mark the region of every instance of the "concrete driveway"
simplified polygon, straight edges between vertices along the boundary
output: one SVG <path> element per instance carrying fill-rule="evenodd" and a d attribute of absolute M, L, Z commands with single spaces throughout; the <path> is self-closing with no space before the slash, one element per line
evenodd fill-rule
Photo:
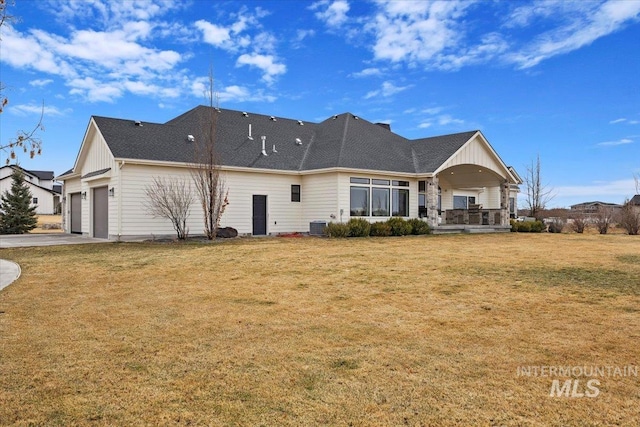
<path fill-rule="evenodd" d="M 0 236 L 0 248 L 30 247 L 41 246 L 50 246 L 76 244 L 99 243 L 108 243 L 110 240 L 93 238 L 74 234 L 59 233 L 51 234 L 34 234 L 12 235 L 4 235 Z"/>

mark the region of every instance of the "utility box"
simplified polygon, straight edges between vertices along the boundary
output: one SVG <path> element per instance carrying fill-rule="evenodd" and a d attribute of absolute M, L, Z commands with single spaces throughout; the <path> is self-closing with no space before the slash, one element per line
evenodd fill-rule
<path fill-rule="evenodd" d="M 326 221 L 314 221 L 310 222 L 310 229 L 309 234 L 312 235 L 324 235 L 324 229 L 325 229 L 327 225 Z"/>

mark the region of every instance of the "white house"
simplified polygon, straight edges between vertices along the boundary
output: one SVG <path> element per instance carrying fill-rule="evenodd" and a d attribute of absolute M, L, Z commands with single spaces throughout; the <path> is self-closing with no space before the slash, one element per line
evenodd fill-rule
<path fill-rule="evenodd" d="M 12 182 L 12 176 L 14 169 L 20 169 L 24 173 L 25 181 L 31 191 L 32 197 L 32 205 L 36 206 L 36 214 L 47 215 L 55 214 L 59 208 L 61 191 L 62 191 L 61 185 L 54 182 L 54 171 L 32 171 L 26 170 L 16 165 L 7 165 L 0 168 L 0 194 L 11 190 Z"/>
<path fill-rule="evenodd" d="M 73 167 L 57 178 L 64 182 L 64 226 L 67 232 L 116 240 L 175 235 L 170 220 L 152 217 L 144 208 L 145 189 L 156 176 L 175 176 L 191 182 L 189 168 L 194 160 L 194 144 L 202 135 L 203 123 L 215 116 L 217 150 L 229 200 L 221 225 L 236 228 L 240 234 L 263 235 L 309 231 L 312 221 L 346 221 L 353 217 L 362 217 L 372 222 L 385 220 L 392 216 L 423 218 L 438 232 L 453 231 L 508 230 L 510 205 L 515 209 L 519 178 L 501 159 L 480 131 L 409 140 L 392 132 L 389 125 L 372 123 L 348 113 L 333 116 L 319 123 L 199 106 L 163 124 L 92 116 Z M 203 222 L 199 204 L 195 201 L 188 222 L 191 235 L 202 234 Z"/>

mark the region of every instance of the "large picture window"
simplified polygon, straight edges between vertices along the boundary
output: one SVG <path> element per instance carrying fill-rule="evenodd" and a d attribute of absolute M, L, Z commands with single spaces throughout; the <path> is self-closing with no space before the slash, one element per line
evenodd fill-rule
<path fill-rule="evenodd" d="M 389 216 L 389 188 L 382 188 L 374 187 L 372 194 L 372 216 Z"/>
<path fill-rule="evenodd" d="M 369 216 L 369 187 L 360 187 L 352 186 L 350 190 L 350 216 Z"/>
<path fill-rule="evenodd" d="M 405 189 L 395 189 L 395 187 L 392 191 L 392 216 L 398 216 L 405 217 L 409 216 L 409 190 Z"/>
<path fill-rule="evenodd" d="M 351 184 L 357 184 L 350 187 L 350 206 L 351 216 L 364 216 L 383 217 L 398 216 L 409 217 L 410 192 L 408 188 L 410 185 L 409 181 L 373 178 L 351 177 L 350 180 Z"/>
<path fill-rule="evenodd" d="M 467 196 L 458 196 L 454 195 L 453 198 L 453 208 L 456 209 L 467 209 Z"/>

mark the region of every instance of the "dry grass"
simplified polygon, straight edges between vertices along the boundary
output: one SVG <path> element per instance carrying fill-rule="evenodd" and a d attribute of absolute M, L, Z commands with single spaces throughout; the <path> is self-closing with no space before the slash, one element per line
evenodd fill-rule
<path fill-rule="evenodd" d="M 640 319 L 640 240 L 632 235 L 501 234 L 337 240 L 319 239 L 248 239 L 211 245 L 189 244 L 113 244 L 0 250 L 0 256 L 21 263 L 23 277 L 0 293 L 0 424 L 73 425 L 522 425 L 636 425 L 640 415 L 639 377 L 602 377 L 597 398 L 549 397 L 552 377 L 517 377 L 517 366 L 540 365 L 618 366 L 639 365 Z"/>
<path fill-rule="evenodd" d="M 62 233 L 63 231 L 61 227 L 62 221 L 61 215 L 38 215 L 37 220 L 38 220 L 36 228 L 30 231 L 30 234 L 43 234 L 58 233 Z M 60 227 L 58 228 L 51 228 L 55 225 Z"/>

